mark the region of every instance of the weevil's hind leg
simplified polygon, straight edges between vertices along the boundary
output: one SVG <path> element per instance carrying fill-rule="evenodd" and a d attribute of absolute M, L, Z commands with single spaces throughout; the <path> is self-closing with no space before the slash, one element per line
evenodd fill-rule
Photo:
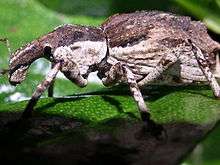
<path fill-rule="evenodd" d="M 137 103 L 141 116 L 142 119 L 145 123 L 146 124 L 144 128 L 147 132 L 151 132 L 150 133 L 158 138 L 162 133 L 163 130 L 164 132 L 163 126 L 159 124 L 156 124 L 152 119 L 151 121 L 149 110 L 145 103 L 142 95 L 137 83 L 131 70 L 130 70 L 126 67 L 124 67 L 125 72 L 127 79 L 128 84 L 131 92 L 134 98 L 134 99 Z"/>
<path fill-rule="evenodd" d="M 108 86 L 116 84 L 117 82 L 124 81 L 124 79 L 126 79 L 133 97 L 135 98 L 133 99 L 137 102 L 138 108 L 140 112 L 142 120 L 143 120 L 146 127 L 144 127 L 144 129 L 146 128 L 147 132 L 149 132 L 156 136 L 156 137 L 162 134 L 163 128 L 161 125 L 157 124 L 152 120 L 150 119 L 150 115 L 149 110 L 146 105 L 137 83 L 135 79 L 134 75 L 131 70 L 127 67 L 118 63 L 117 63 L 111 67 L 109 71 L 108 71 L 105 76 L 107 77 L 102 78 L 103 75 L 98 73 L 98 74 L 102 80 L 103 84 L 106 86 Z"/>
<path fill-rule="evenodd" d="M 149 114 L 148 109 L 145 104 L 144 100 L 140 91 L 137 83 L 135 79 L 134 75 L 130 69 L 125 66 L 124 66 L 119 62 L 109 68 L 111 69 L 106 73 L 106 77 L 102 78 L 102 83 L 106 86 L 110 86 L 115 84 L 121 81 L 127 81 L 128 84 L 131 92 L 135 100 L 136 101 L 141 114 L 142 120 L 145 121 L 149 120 L 150 115 Z M 98 74 L 99 76 L 99 73 Z"/>
<path fill-rule="evenodd" d="M 61 67 L 61 63 L 56 63 L 53 67 L 49 72 L 46 77 L 44 81 L 38 85 L 36 89 L 28 103 L 22 115 L 22 118 L 27 118 L 31 116 L 33 109 L 33 108 L 36 104 L 38 100 L 43 93 L 51 84 L 55 78 L 57 74 Z"/>
<path fill-rule="evenodd" d="M 161 76 L 164 71 L 165 71 L 171 66 L 178 60 L 178 58 L 174 53 L 170 53 L 172 54 L 169 54 L 165 56 L 161 59 L 157 65 L 144 79 L 139 82 L 138 83 L 138 84 L 140 87 L 152 82 L 152 81 L 156 80 L 159 76 Z"/>
<path fill-rule="evenodd" d="M 192 49 L 194 53 L 194 55 L 195 55 L 198 62 L 199 66 L 207 80 L 209 84 L 210 85 L 215 97 L 220 98 L 220 87 L 215 77 L 212 73 L 210 69 L 207 61 L 204 55 L 201 50 L 197 46 L 192 43 Z"/>

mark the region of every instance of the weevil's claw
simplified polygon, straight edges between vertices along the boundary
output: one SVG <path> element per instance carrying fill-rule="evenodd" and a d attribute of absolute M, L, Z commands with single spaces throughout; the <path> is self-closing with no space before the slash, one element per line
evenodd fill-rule
<path fill-rule="evenodd" d="M 23 113 L 22 112 L 21 120 L 25 120 L 31 117 L 32 117 L 32 113 L 33 109 L 27 108 L 26 107 Z"/>
<path fill-rule="evenodd" d="M 151 133 L 149 134 L 153 136 L 157 138 L 155 139 L 161 140 L 159 139 L 163 138 L 163 132 L 166 136 L 166 131 L 162 125 L 160 124 L 155 123 L 154 121 L 150 119 L 150 114 L 148 113 L 141 113 L 141 117 L 144 123 L 143 130 L 144 132 Z"/>

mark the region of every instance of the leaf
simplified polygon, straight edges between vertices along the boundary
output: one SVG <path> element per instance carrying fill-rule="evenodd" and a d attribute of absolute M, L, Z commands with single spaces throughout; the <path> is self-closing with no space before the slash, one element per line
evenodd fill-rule
<path fill-rule="evenodd" d="M 193 89 L 188 88 L 176 91 L 174 88 L 168 88 L 162 86 L 155 91 L 161 91 L 160 94 L 152 96 L 150 100 L 146 102 L 149 106 L 151 110 L 152 118 L 156 121 L 160 123 L 180 122 L 184 122 L 198 124 L 206 124 L 210 122 L 216 122 L 219 118 L 220 101 L 214 99 L 210 90 L 206 90 L 202 86 L 203 90 L 198 91 Z M 82 96 L 79 95 L 66 98 L 54 98 L 56 99 L 47 98 L 41 99 L 37 105 L 35 114 L 39 112 L 43 114 L 63 116 L 70 118 L 76 118 L 84 121 L 91 122 L 99 122 L 113 118 L 122 117 L 129 117 L 129 115 L 139 119 L 139 113 L 136 104 L 133 99 L 129 96 L 123 95 L 114 95 L 114 91 L 110 90 L 110 94 L 108 95 L 108 90 L 103 93 L 107 93 L 107 94 L 97 95 L 97 93 L 93 96 L 93 92 L 88 93 L 88 95 Z M 24 108 L 27 103 L 26 101 L 10 104 L 1 104 L 0 112 L 8 112 L 17 111 L 21 112 Z"/>
<path fill-rule="evenodd" d="M 214 2 L 210 5 L 208 1 L 200 0 L 175 0 L 175 2 L 187 10 L 193 15 L 199 19 L 203 20 L 205 24 L 206 24 L 208 28 L 217 33 L 220 34 L 220 11 L 220 7 L 218 6 L 219 2 L 217 0 L 216 2 L 218 4 L 213 4 L 215 3 L 215 1 L 210 1 L 212 2 Z"/>
<path fill-rule="evenodd" d="M 150 108 L 153 120 L 158 123 L 162 123 L 167 135 L 157 139 L 154 134 L 148 134 L 145 130 L 141 121 L 137 107 L 133 99 L 128 94 L 127 88 L 120 87 L 111 89 L 92 92 L 82 95 L 78 95 L 66 98 L 46 98 L 40 99 L 34 111 L 34 115 L 30 120 L 20 123 L 16 121 L 19 117 L 28 101 L 24 101 L 15 103 L 5 103 L 1 104 L 0 108 L 0 144 L 6 155 L 5 160 L 10 154 L 10 160 L 13 161 L 13 155 L 20 155 L 24 158 L 27 153 L 32 155 L 28 160 L 20 159 L 23 163 L 31 160 L 38 161 L 39 154 L 43 160 L 50 155 L 50 162 L 57 160 L 76 162 L 86 160 L 90 162 L 105 161 L 106 155 L 113 162 L 126 162 L 128 157 L 136 157 L 137 159 L 131 159 L 130 162 L 147 162 L 150 164 L 158 164 L 158 160 L 164 164 L 175 164 L 179 163 L 189 150 L 209 132 L 219 119 L 220 115 L 219 111 L 220 107 L 220 102 L 213 98 L 212 92 L 206 86 L 188 87 L 178 87 L 178 88 L 163 86 L 159 87 L 157 86 L 146 89 L 142 93 L 148 93 L 148 99 L 146 99 L 146 103 Z M 26 148 L 30 148 L 24 154 L 23 150 Z M 147 155 L 145 160 L 142 154 Z M 17 145 L 21 147 L 13 149 Z M 83 152 L 89 150 L 89 154 Z M 65 160 L 60 158 L 67 156 Z M 3 125 L 1 123 L 7 123 L 9 124 Z M 172 159 L 169 158 L 172 153 Z M 53 164 L 61 163 L 55 162 Z"/>

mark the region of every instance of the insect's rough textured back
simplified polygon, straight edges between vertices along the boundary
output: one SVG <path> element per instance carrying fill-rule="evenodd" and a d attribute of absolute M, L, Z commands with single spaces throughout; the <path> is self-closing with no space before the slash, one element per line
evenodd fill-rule
<path fill-rule="evenodd" d="M 109 43 L 111 47 L 120 47 L 118 46 L 124 47 L 132 45 L 137 43 L 143 40 L 152 39 L 153 38 L 155 42 L 168 42 L 173 45 L 166 45 L 169 46 L 175 46 L 188 39 L 192 40 L 200 49 L 208 53 L 212 53 L 212 52 L 220 49 L 220 45 L 216 42 L 211 39 L 207 32 L 207 30 L 204 24 L 198 21 L 191 21 L 190 17 L 184 16 L 178 16 L 170 13 L 166 13 L 158 11 L 147 12 L 145 11 L 139 11 L 139 12 L 124 14 L 117 14 L 110 17 L 101 25 L 107 35 L 109 39 Z"/>

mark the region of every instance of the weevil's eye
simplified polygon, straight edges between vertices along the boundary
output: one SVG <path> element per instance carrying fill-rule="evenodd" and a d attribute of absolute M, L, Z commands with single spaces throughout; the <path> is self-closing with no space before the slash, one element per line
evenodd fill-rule
<path fill-rule="evenodd" d="M 51 61 L 53 60 L 52 50 L 51 46 L 45 46 L 44 49 L 43 53 L 44 53 L 45 58 L 46 58 Z"/>
<path fill-rule="evenodd" d="M 45 46 L 44 49 L 44 55 L 52 54 L 51 53 L 51 47 L 49 46 Z"/>

